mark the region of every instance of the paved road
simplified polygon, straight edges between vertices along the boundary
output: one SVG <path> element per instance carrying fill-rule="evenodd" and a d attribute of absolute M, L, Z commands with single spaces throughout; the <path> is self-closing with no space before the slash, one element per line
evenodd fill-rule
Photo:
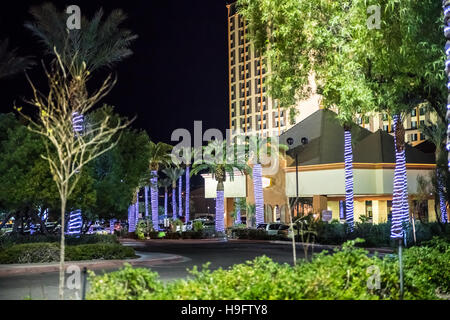
<path fill-rule="evenodd" d="M 265 243 L 249 243 L 224 242 L 186 243 L 181 240 L 174 242 L 166 242 L 162 240 L 157 240 L 142 244 L 135 249 L 142 251 L 175 254 L 187 258 L 182 262 L 154 266 L 150 268 L 159 273 L 162 280 L 167 281 L 188 276 L 187 268 L 191 269 L 195 265 L 200 266 L 207 262 L 211 262 L 210 268 L 215 269 L 220 267 L 227 268 L 231 265 L 251 260 L 258 256 L 265 255 L 280 263 L 292 263 L 292 249 L 289 245 Z M 58 286 L 58 273 L 43 273 L 38 274 L 4 277 L 0 277 L 0 300 L 21 299 L 29 297 L 33 299 L 56 299 Z M 80 299 L 80 294 L 79 290 L 67 290 L 65 295 L 67 299 Z M 297 248 L 297 259 L 303 258 L 303 249 Z M 103 272 L 110 272 L 115 269 L 103 270 Z M 97 274 L 102 272 L 96 271 Z"/>

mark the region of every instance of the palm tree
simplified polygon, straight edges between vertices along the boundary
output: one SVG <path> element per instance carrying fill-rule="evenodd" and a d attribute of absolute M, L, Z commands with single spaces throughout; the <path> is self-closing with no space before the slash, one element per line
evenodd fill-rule
<path fill-rule="evenodd" d="M 59 11 L 52 3 L 45 3 L 39 6 L 31 7 L 30 12 L 35 22 L 26 22 L 25 25 L 40 41 L 44 45 L 46 54 L 58 56 L 59 60 L 71 76 L 69 83 L 70 96 L 68 100 L 75 112 L 87 96 L 86 82 L 92 72 L 105 67 L 111 67 L 116 63 L 132 55 L 130 44 L 138 37 L 130 31 L 119 26 L 128 18 L 125 13 L 119 9 L 114 10 L 103 20 L 103 10 L 99 9 L 91 20 L 83 16 L 81 19 L 82 29 L 68 30 L 66 26 L 67 16 L 66 11 Z"/>
<path fill-rule="evenodd" d="M 159 181 L 159 186 L 163 188 L 164 188 L 165 195 L 164 200 L 164 214 L 165 218 L 167 218 L 168 198 L 168 188 L 172 185 L 172 181 L 170 179 L 166 178 Z"/>
<path fill-rule="evenodd" d="M 166 175 L 171 182 L 172 186 L 172 202 L 173 216 L 174 220 L 177 215 L 177 203 L 176 196 L 177 180 L 184 174 L 184 170 L 178 167 L 169 167 L 162 170 Z M 181 202 L 179 205 L 182 206 Z"/>
<path fill-rule="evenodd" d="M 393 116 L 394 136 L 394 141 L 396 157 L 396 163 L 394 171 L 394 182 L 392 216 L 392 223 L 391 232 L 392 238 L 401 239 L 403 236 L 404 229 L 403 224 L 409 220 L 409 207 L 407 186 L 406 165 L 406 157 L 405 152 L 406 148 L 405 139 L 405 133 L 401 114 L 396 114 Z"/>
<path fill-rule="evenodd" d="M 436 146 L 435 154 L 436 162 L 436 181 L 435 185 L 436 191 L 436 196 L 439 201 L 439 205 L 441 213 L 440 221 L 443 223 L 447 223 L 448 221 L 445 192 L 447 185 L 448 177 L 449 173 L 446 167 L 447 166 L 445 145 L 447 140 L 447 129 L 444 123 L 438 118 L 437 123 L 432 123 L 428 120 L 425 126 L 421 126 L 421 132 L 425 134 L 428 139 Z"/>
<path fill-rule="evenodd" d="M 262 165 L 263 157 L 268 156 L 278 156 L 273 154 L 272 141 L 270 137 L 268 138 L 262 138 L 258 136 L 251 136 L 247 141 L 248 155 L 252 164 L 253 162 L 253 179 L 256 216 L 256 225 L 264 223 L 264 198 L 262 180 Z M 282 150 L 287 151 L 288 147 L 284 145 L 279 145 L 275 152 Z"/>
<path fill-rule="evenodd" d="M 159 225 L 158 220 L 158 172 L 161 166 L 168 165 L 171 160 L 170 151 L 172 150 L 172 146 L 161 142 L 155 143 L 150 141 L 150 157 L 149 161 L 150 163 L 151 179 L 150 183 L 151 193 L 151 200 L 152 222 L 156 231 Z"/>
<path fill-rule="evenodd" d="M 181 162 L 179 159 L 172 159 L 175 165 L 180 166 L 184 164 L 185 170 L 185 185 L 186 183 L 185 192 L 185 219 L 188 223 L 190 216 L 190 171 L 192 164 L 201 161 L 201 149 L 195 148 L 186 147 L 182 147 L 177 150 L 183 153 L 182 160 Z M 180 208 L 181 206 L 181 197 L 180 199 Z M 181 195 L 181 190 L 180 193 Z"/>
<path fill-rule="evenodd" d="M 35 65 L 35 62 L 29 57 L 21 57 L 17 56 L 17 49 L 9 49 L 9 39 L 0 40 L 0 79 L 15 75 L 28 69 Z"/>
<path fill-rule="evenodd" d="M 246 162 L 245 156 L 241 158 L 242 155 L 236 153 L 236 145 L 230 150 L 229 145 L 225 142 L 215 140 L 203 149 L 205 156 L 203 162 L 194 163 L 191 173 L 191 176 L 205 170 L 211 174 L 213 179 L 217 180 L 216 199 L 216 215 L 215 222 L 216 232 L 222 233 L 225 231 L 224 222 L 224 184 L 227 174 L 232 182 L 234 178 L 235 169 L 244 174 L 251 174 L 251 169 Z"/>
<path fill-rule="evenodd" d="M 130 45 L 138 37 L 130 31 L 119 26 L 127 19 L 127 15 L 120 9 L 113 10 L 107 17 L 103 19 L 104 13 L 102 7 L 97 11 L 92 19 L 90 20 L 84 16 L 81 19 L 82 28 L 73 30 L 68 30 L 66 25 L 67 19 L 67 15 L 65 11 L 60 11 L 51 3 L 47 2 L 39 6 L 32 6 L 29 13 L 34 17 L 34 22 L 26 22 L 25 27 L 29 29 L 40 41 L 44 45 L 46 54 L 55 55 L 55 51 L 58 53 L 63 64 L 74 78 L 81 75 L 86 68 L 90 73 L 104 67 L 111 67 L 116 63 L 121 61 L 133 54 Z"/>

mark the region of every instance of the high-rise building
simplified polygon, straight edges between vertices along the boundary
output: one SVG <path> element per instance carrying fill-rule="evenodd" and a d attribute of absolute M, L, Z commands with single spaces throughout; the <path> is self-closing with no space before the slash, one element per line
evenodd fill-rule
<path fill-rule="evenodd" d="M 256 134 L 263 136 L 279 135 L 318 110 L 323 108 L 321 104 L 321 97 L 316 91 L 314 75 L 310 76 L 311 95 L 308 99 L 298 102 L 296 106 L 296 116 L 291 120 L 288 109 L 281 108 L 276 101 L 268 96 L 267 89 L 265 85 L 269 67 L 264 58 L 257 52 L 249 39 L 247 24 L 242 16 L 238 14 L 235 3 L 227 5 L 229 66 L 229 127 L 234 135 L 239 133 Z M 414 146 L 424 141 L 426 137 L 419 131 L 419 126 L 424 124 L 427 120 L 436 121 L 436 115 L 426 112 L 425 106 L 418 106 L 407 115 L 403 122 L 405 130 L 405 141 Z M 381 129 L 393 134 L 393 122 L 390 116 L 380 113 L 374 113 L 370 115 L 356 116 L 355 120 L 357 124 L 373 132 Z"/>
<path fill-rule="evenodd" d="M 294 121 L 290 122 L 289 111 L 279 106 L 276 101 L 267 95 L 267 89 L 265 85 L 268 71 L 266 62 L 249 40 L 247 24 L 237 12 L 235 3 L 227 5 L 228 13 L 228 34 L 229 56 L 229 116 L 230 120 L 229 127 L 233 135 L 238 133 L 257 134 L 264 136 L 279 135 L 320 108 L 320 98 L 315 92 L 315 88 L 312 86 L 313 94 L 309 99 L 299 102 L 296 107 L 298 111 Z M 310 83 L 315 83 L 312 75 Z"/>

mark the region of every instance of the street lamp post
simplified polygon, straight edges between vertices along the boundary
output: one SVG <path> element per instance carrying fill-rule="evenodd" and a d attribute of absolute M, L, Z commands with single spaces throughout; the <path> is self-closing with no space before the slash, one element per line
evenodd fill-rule
<path fill-rule="evenodd" d="M 293 264 L 296 265 L 296 252 L 295 237 L 293 225 L 293 219 L 290 205 L 290 201 L 288 200 L 289 211 L 290 217 L 290 226 L 292 234 Z M 298 173 L 298 155 L 296 152 L 295 156 L 296 176 L 296 205 L 297 215 L 298 213 L 298 202 L 299 194 Z M 290 149 L 291 149 L 294 143 L 294 139 L 290 136 L 287 140 Z M 300 140 L 303 146 L 307 144 L 308 143 L 308 139 L 304 137 Z"/>

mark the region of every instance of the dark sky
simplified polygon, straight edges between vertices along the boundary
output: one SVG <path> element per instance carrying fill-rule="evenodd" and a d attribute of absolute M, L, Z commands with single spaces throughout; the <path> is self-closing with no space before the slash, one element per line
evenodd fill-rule
<path fill-rule="evenodd" d="M 108 13 L 115 8 L 122 8 L 130 16 L 124 26 L 138 34 L 139 38 L 131 47 L 135 54 L 114 68 L 118 75 L 118 83 L 104 102 L 114 105 L 120 114 L 131 117 L 138 116 L 132 127 L 145 129 L 153 141 L 169 142 L 172 131 L 178 128 L 185 128 L 192 131 L 194 120 L 203 120 L 203 130 L 210 128 L 225 129 L 228 122 L 227 19 L 226 0 L 199 0 L 183 1 L 179 0 L 103 1 L 52 1 L 58 8 L 62 9 L 71 4 L 79 5 L 83 14 L 91 17 L 98 8 L 102 7 Z M 41 48 L 37 41 L 23 25 L 25 21 L 31 20 L 28 10 L 31 5 L 44 2 L 15 0 L 2 3 L 0 14 L 0 39 L 9 38 L 13 46 L 18 48 L 21 55 L 32 55 L 39 59 L 43 57 Z M 23 74 L 10 79 L 4 80 L 0 83 L 0 112 L 12 111 L 13 101 L 30 96 L 30 91 Z M 42 78 L 42 68 L 38 65 L 29 73 L 32 79 Z M 97 78 L 104 76 L 105 72 L 99 72 Z"/>

